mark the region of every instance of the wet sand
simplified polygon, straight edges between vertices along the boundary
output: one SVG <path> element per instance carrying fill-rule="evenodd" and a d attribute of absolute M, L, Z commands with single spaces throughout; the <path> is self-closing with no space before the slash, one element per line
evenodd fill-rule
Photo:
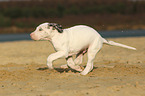
<path fill-rule="evenodd" d="M 55 68 L 54 70 L 48 70 L 46 64 L 46 59 L 51 53 L 55 52 L 52 46 L 49 42 L 45 41 L 26 41 L 4 42 L 0 42 L 0 96 L 145 96 L 145 37 L 135 37 L 131 38 L 108 38 L 108 40 L 112 40 L 118 42 L 138 48 L 137 51 L 127 49 L 119 47 L 106 45 L 104 44 L 102 49 L 97 55 L 94 61 L 94 68 L 92 72 L 85 76 L 82 76 L 73 70 L 69 69 L 64 70 L 59 68 L 61 64 L 66 64 L 65 59 L 61 59 L 57 60 L 53 64 Z M 82 66 L 85 66 L 87 61 L 87 55 L 85 55 L 84 60 Z"/>

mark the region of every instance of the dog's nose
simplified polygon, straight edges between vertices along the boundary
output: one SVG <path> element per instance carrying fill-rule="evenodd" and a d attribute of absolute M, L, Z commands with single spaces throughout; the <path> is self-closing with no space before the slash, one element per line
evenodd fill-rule
<path fill-rule="evenodd" d="M 31 39 L 34 39 L 34 33 L 31 33 L 30 35 Z"/>
<path fill-rule="evenodd" d="M 29 35 L 32 36 L 32 33 Z"/>

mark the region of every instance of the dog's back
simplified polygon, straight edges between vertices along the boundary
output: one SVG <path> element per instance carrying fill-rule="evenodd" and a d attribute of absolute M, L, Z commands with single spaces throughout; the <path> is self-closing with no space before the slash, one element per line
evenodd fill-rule
<path fill-rule="evenodd" d="M 98 32 L 92 28 L 84 25 L 77 25 L 79 26 L 75 26 L 64 30 L 67 32 L 68 36 L 69 46 L 71 51 L 75 51 L 73 50 L 78 51 L 79 51 L 85 48 L 89 47 L 89 46 L 94 40 L 99 39 L 97 40 L 102 40 L 100 34 L 98 34 Z"/>

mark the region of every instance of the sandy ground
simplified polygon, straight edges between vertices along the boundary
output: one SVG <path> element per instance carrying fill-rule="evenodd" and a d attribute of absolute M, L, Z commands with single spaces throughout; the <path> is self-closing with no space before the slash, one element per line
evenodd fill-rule
<path fill-rule="evenodd" d="M 55 61 L 54 64 L 55 70 L 48 70 L 46 64 L 46 60 L 48 55 L 54 52 L 54 50 L 52 46 L 49 42 L 45 41 L 28 41 L 6 42 L 1 42 L 0 45 L 0 96 L 145 96 L 145 37 L 135 37 L 133 38 L 108 38 L 108 39 L 125 44 L 136 47 L 138 51 L 135 51 L 123 48 L 112 46 L 104 45 L 101 51 L 98 53 L 94 62 L 94 70 L 87 75 L 86 76 L 82 76 L 78 74 L 74 71 L 70 69 L 63 70 L 59 68 L 59 66 L 66 63 L 65 59 L 60 59 Z M 87 59 L 87 55 L 84 56 L 84 61 L 82 65 L 85 66 Z"/>

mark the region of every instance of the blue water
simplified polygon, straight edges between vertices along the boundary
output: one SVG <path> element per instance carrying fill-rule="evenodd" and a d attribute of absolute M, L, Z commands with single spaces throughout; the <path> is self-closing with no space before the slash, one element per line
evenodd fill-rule
<path fill-rule="evenodd" d="M 102 37 L 106 38 L 110 38 L 125 37 L 134 37 L 145 36 L 145 30 L 116 30 L 112 31 L 99 31 L 99 33 Z M 32 40 L 31 39 L 29 34 L 0 34 L 0 42 L 11 41 L 28 40 Z"/>

